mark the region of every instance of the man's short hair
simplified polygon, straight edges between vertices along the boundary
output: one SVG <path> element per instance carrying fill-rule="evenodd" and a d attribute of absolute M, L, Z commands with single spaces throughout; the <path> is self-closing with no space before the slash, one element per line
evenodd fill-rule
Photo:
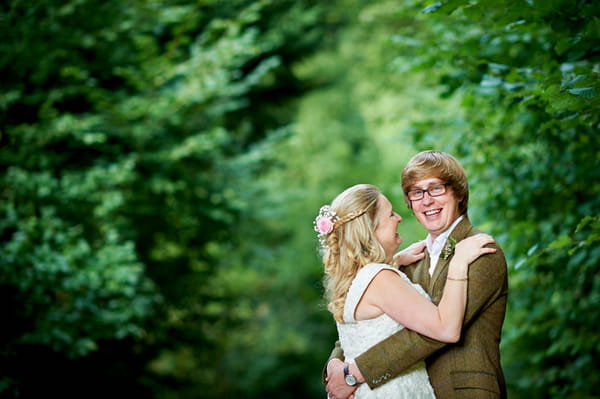
<path fill-rule="evenodd" d="M 431 178 L 438 178 L 452 187 L 456 198 L 462 198 L 458 206 L 459 214 L 466 214 L 468 207 L 469 189 L 466 174 L 463 168 L 457 160 L 449 154 L 443 152 L 432 150 L 419 152 L 410 160 L 403 170 L 402 175 L 402 188 L 404 193 L 404 197 L 408 207 L 412 209 L 411 201 L 408 198 L 407 193 L 413 186 L 418 181 Z"/>

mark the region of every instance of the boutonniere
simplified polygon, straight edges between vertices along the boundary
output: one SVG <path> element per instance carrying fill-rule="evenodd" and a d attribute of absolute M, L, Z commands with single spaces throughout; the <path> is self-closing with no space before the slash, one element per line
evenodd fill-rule
<path fill-rule="evenodd" d="M 457 241 L 454 237 L 449 237 L 445 246 L 442 251 L 442 259 L 446 260 L 454 254 L 455 248 Z"/>

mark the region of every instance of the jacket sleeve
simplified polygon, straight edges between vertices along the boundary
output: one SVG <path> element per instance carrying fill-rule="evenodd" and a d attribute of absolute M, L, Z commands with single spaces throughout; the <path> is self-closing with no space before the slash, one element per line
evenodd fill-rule
<path fill-rule="evenodd" d="M 368 385 L 373 388 L 384 384 L 418 362 L 428 357 L 448 344 L 433 340 L 408 329 L 403 329 L 375 345 L 359 356 L 355 360 Z M 506 263 L 504 256 L 500 248 L 495 245 L 497 252 L 480 257 L 470 265 L 466 311 L 463 323 L 463 329 L 467 328 L 474 319 L 493 302 L 506 293 L 507 280 Z M 441 295 L 437 298 L 433 298 L 435 303 L 439 302 Z"/>

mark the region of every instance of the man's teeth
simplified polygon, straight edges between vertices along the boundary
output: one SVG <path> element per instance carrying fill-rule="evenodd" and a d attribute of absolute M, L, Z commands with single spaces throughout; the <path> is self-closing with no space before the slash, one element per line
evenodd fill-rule
<path fill-rule="evenodd" d="M 427 216 L 431 216 L 439 213 L 442 211 L 439 209 L 435 210 L 426 211 L 425 214 Z"/>

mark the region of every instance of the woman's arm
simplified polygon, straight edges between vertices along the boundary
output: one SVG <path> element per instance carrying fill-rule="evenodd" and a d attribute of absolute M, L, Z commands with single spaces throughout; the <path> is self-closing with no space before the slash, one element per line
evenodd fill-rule
<path fill-rule="evenodd" d="M 356 315 L 357 320 L 374 318 L 383 313 L 387 314 L 399 323 L 409 329 L 436 340 L 444 342 L 456 342 L 460 334 L 461 323 L 466 301 L 466 282 L 446 282 L 445 292 L 439 307 L 435 305 L 418 292 L 395 272 L 390 270 L 382 270 L 372 281 L 357 308 Z"/>
<path fill-rule="evenodd" d="M 396 273 L 390 270 L 383 270 L 374 278 L 357 307 L 356 314 L 357 319 L 367 319 L 375 317 L 382 313 L 386 313 L 407 328 L 436 340 L 444 342 L 455 342 L 459 341 L 466 304 L 468 267 L 471 262 L 483 254 L 495 252 L 495 249 L 484 246 L 494 241 L 490 236 L 481 234 L 466 239 L 457 244 L 455 254 L 449 266 L 448 278 L 446 282 L 442 299 L 437 307 L 424 297 Z"/>

